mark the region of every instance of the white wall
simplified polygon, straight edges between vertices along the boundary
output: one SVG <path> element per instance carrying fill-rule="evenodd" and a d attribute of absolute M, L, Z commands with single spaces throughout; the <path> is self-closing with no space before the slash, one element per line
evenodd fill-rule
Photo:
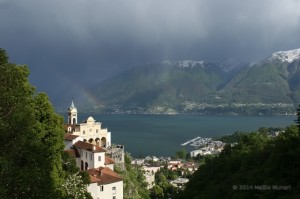
<path fill-rule="evenodd" d="M 109 184 L 101 185 L 97 185 L 97 183 L 92 183 L 88 185 L 87 190 L 89 192 L 90 192 L 93 198 L 94 199 L 112 199 L 114 195 L 115 197 L 116 195 L 116 199 L 123 199 L 123 181 L 119 181 L 119 182 Z M 103 191 L 100 191 L 100 187 L 103 186 Z M 114 193 L 113 188 L 114 186 L 116 189 L 116 191 Z"/>
<path fill-rule="evenodd" d="M 80 150 L 80 157 L 78 161 L 76 163 L 78 168 L 81 168 L 81 159 L 84 163 L 87 162 L 88 164 L 88 169 L 93 168 L 99 168 L 100 166 L 105 167 L 105 152 L 94 153 L 94 152 L 81 149 Z M 101 157 L 101 161 L 99 161 L 98 157 L 100 156 Z M 85 164 L 84 165 L 85 167 Z"/>
<path fill-rule="evenodd" d="M 104 152 L 102 153 L 94 153 L 93 168 L 99 168 L 101 165 L 101 167 L 105 167 L 105 154 Z M 100 160 L 99 162 L 99 158 L 100 156 Z"/>
<path fill-rule="evenodd" d="M 83 141 L 83 138 L 79 137 L 75 138 L 74 140 L 70 141 L 71 140 L 65 140 L 65 142 L 64 140 L 65 146 L 64 150 L 71 149 L 75 143 L 79 141 Z"/>
<path fill-rule="evenodd" d="M 202 150 L 193 150 L 195 151 L 191 151 L 190 154 L 191 157 L 197 157 L 198 154 L 202 155 L 202 153 L 203 155 Z"/>

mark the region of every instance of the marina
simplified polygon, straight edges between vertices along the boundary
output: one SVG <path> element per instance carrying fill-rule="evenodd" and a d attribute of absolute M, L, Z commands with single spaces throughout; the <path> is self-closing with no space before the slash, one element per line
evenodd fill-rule
<path fill-rule="evenodd" d="M 181 144 L 181 146 L 184 146 L 189 145 L 195 147 L 199 147 L 205 145 L 206 145 L 212 142 L 212 138 L 203 138 L 199 136 L 197 137 L 192 139 L 187 141 L 187 142 Z"/>
<path fill-rule="evenodd" d="M 212 145 L 216 146 L 218 147 L 222 145 L 222 143 L 223 142 L 214 140 L 211 138 L 203 138 L 199 136 L 197 137 L 187 141 L 186 142 L 181 144 L 181 146 L 185 146 L 188 145 L 196 148 L 209 146 Z"/>
<path fill-rule="evenodd" d="M 189 144 L 189 143 L 193 143 L 202 138 L 199 136 L 193 139 L 189 140 L 186 142 L 182 144 L 181 145 L 181 146 L 185 146 Z"/>

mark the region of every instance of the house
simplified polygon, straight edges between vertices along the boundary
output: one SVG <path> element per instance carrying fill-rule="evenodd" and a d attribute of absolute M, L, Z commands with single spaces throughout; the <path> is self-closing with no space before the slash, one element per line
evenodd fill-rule
<path fill-rule="evenodd" d="M 173 181 L 171 181 L 171 184 L 174 186 L 181 188 L 185 186 L 188 181 L 189 183 L 189 179 L 185 178 L 178 178 Z"/>
<path fill-rule="evenodd" d="M 98 123 L 91 117 L 81 124 L 77 124 L 77 110 L 72 100 L 71 106 L 68 110 L 68 124 L 65 126 L 66 132 L 64 136 L 65 144 L 65 151 L 72 157 L 75 159 L 76 165 L 81 171 L 85 171 L 89 174 L 91 183 L 87 186 L 87 190 L 94 199 L 106 198 L 119 199 L 123 199 L 123 180 L 121 176 L 114 171 L 114 166 L 115 162 L 111 157 L 116 158 L 120 162 L 124 161 L 124 146 L 118 145 L 115 150 L 111 145 L 111 134 L 105 129 L 103 130 L 100 123 Z"/>
<path fill-rule="evenodd" d="M 70 133 L 65 133 L 64 136 L 65 150 L 72 148 L 73 145 L 78 141 L 82 141 L 84 140 L 80 137 L 76 135 L 74 135 Z"/>
<path fill-rule="evenodd" d="M 161 167 L 159 166 L 143 166 L 142 169 L 144 171 L 144 175 L 147 183 L 148 183 L 148 189 L 152 188 L 155 182 L 155 174 L 159 171 Z"/>
<path fill-rule="evenodd" d="M 81 123 L 77 123 L 78 119 L 78 114 L 77 109 L 74 104 L 73 99 L 71 105 L 68 109 L 68 122 L 65 126 L 65 133 L 66 131 L 65 139 L 66 149 L 70 148 L 76 141 L 80 140 L 98 146 L 107 150 L 107 154 L 118 164 L 123 167 L 124 162 L 125 158 L 124 145 L 119 145 L 113 146 L 111 143 L 111 132 L 109 132 L 107 128 L 102 128 L 102 123 L 96 121 L 93 117 L 89 117 Z M 78 136 L 77 140 L 75 140 L 77 135 Z"/>
<path fill-rule="evenodd" d="M 81 141 L 77 141 L 73 146 L 73 148 L 66 150 L 70 155 L 71 157 L 75 158 L 76 164 L 82 171 L 86 171 L 90 176 L 91 183 L 88 185 L 87 189 L 91 194 L 94 199 L 101 198 L 112 198 L 119 199 L 123 198 L 123 182 L 121 176 L 114 171 L 114 161 L 110 158 L 105 155 L 106 150 L 98 146 L 88 143 Z"/>
<path fill-rule="evenodd" d="M 76 164 L 82 171 L 87 170 L 90 168 L 97 168 L 101 166 L 104 167 L 105 165 L 105 154 L 106 150 L 98 146 L 88 143 L 82 141 L 78 141 L 73 145 L 74 149 L 78 152 L 75 154 L 79 154 L 79 157 L 76 157 Z"/>
<path fill-rule="evenodd" d="M 110 168 L 104 167 L 100 167 L 98 168 L 88 169 L 87 172 L 90 176 L 91 183 L 89 185 L 87 189 L 91 194 L 94 199 L 100 199 L 102 198 L 107 199 L 111 198 L 112 199 L 122 199 L 123 197 L 123 181 L 121 177 L 116 173 L 111 170 Z"/>
<path fill-rule="evenodd" d="M 203 155 L 202 150 L 203 149 L 199 149 L 197 150 L 191 151 L 190 154 L 191 157 L 197 157 L 199 155 Z"/>
<path fill-rule="evenodd" d="M 136 159 L 132 160 L 131 164 L 138 165 L 142 165 L 146 162 L 145 161 L 144 159 Z"/>

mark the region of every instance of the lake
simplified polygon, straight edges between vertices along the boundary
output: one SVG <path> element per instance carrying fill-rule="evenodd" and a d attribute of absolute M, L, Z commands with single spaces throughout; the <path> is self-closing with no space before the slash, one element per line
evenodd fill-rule
<path fill-rule="evenodd" d="M 261 127 L 285 127 L 293 123 L 297 116 L 214 116 L 192 115 L 137 115 L 115 114 L 79 114 L 78 122 L 85 120 L 88 116 L 92 116 L 98 122 L 102 122 L 102 128 L 108 128 L 108 130 L 112 135 L 112 143 L 125 145 L 125 150 L 130 153 L 135 157 L 151 155 L 160 156 L 174 156 L 176 151 L 180 150 L 182 147 L 180 144 L 188 140 L 198 136 L 205 137 L 215 137 L 233 133 L 237 131 L 254 131 Z"/>

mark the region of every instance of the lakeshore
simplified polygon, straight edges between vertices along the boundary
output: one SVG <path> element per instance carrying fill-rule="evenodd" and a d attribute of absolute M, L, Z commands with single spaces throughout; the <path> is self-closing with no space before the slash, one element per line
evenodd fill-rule
<path fill-rule="evenodd" d="M 174 155 L 176 151 L 186 147 L 188 151 L 194 149 L 189 146 L 181 146 L 181 144 L 191 139 L 198 137 L 209 137 L 213 138 L 233 133 L 237 131 L 242 131 L 246 132 L 250 131 L 254 131 L 261 127 L 285 127 L 289 125 L 294 124 L 295 116 L 211 116 L 179 114 L 177 115 L 147 115 L 105 114 L 88 114 L 82 113 L 79 118 L 79 122 L 91 115 L 99 122 L 101 122 L 104 128 L 108 128 L 108 131 L 112 133 L 114 142 L 125 146 L 125 150 L 135 157 L 145 157 L 149 155 L 162 156 L 166 157 Z"/>

